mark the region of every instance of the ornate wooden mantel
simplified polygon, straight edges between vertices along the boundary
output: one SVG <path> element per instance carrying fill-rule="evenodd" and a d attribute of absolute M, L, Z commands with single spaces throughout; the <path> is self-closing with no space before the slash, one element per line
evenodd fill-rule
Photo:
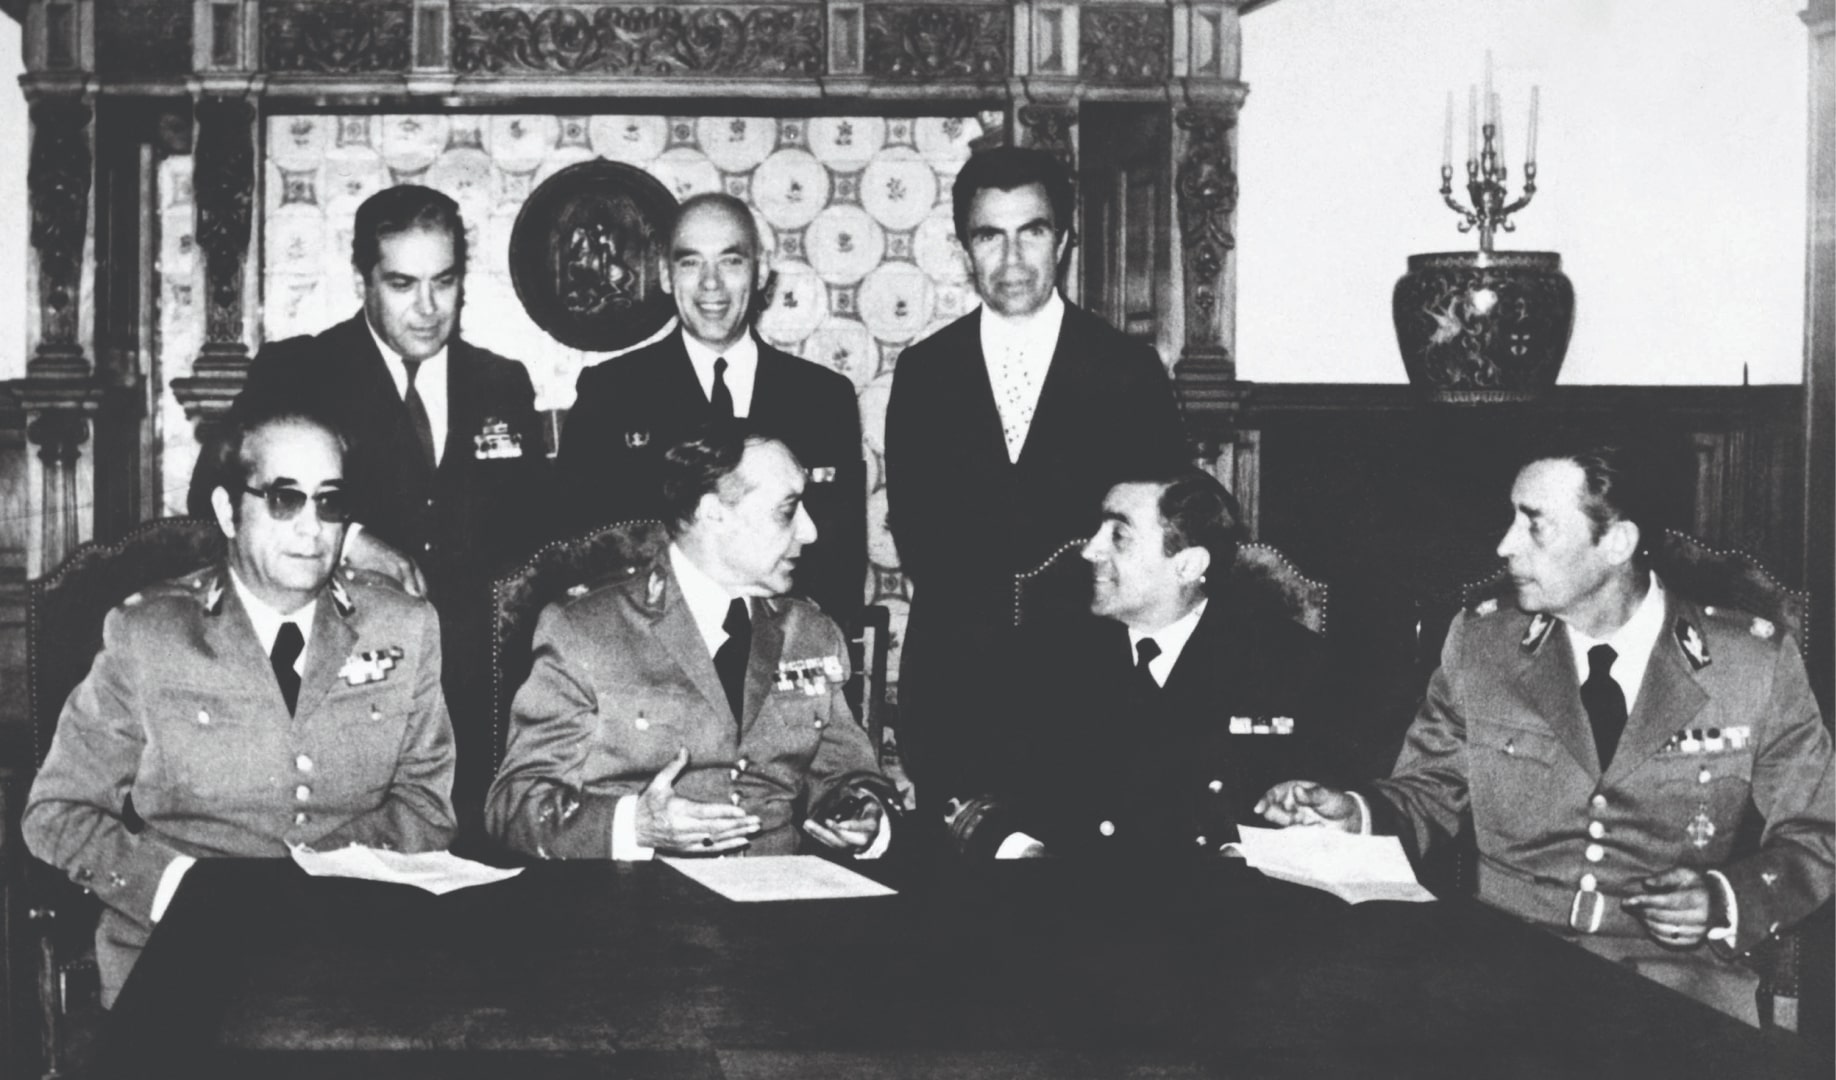
<path fill-rule="evenodd" d="M 191 375 L 173 384 L 190 415 L 209 421 L 239 390 L 259 334 L 259 149 L 264 115 L 331 111 L 477 111 L 540 103 L 544 109 L 630 112 L 639 105 L 685 113 L 740 106 L 761 113 L 922 114 L 940 105 L 998 114 L 1006 138 L 1079 160 L 1079 116 L 1087 103 L 1133 103 L 1164 116 L 1173 135 L 1165 187 L 1174 267 L 1159 338 L 1179 345 L 1178 382 L 1189 404 L 1227 401 L 1233 379 L 1235 124 L 1241 102 L 1239 16 L 1244 0 L 933 0 L 923 3 L 840 0 L 506 3 L 496 0 L 30 0 L 25 9 L 26 92 L 31 103 L 32 308 L 27 377 L 4 386 L 26 410 L 42 473 L 32 485 L 44 525 L 31 542 L 27 572 L 39 573 L 80 541 L 115 529 L 92 511 L 108 461 L 85 462 L 85 444 L 99 457 L 130 439 L 97 437 L 112 402 L 145 401 L 147 301 L 129 296 L 123 260 L 143 258 L 131 203 L 110 194 L 132 181 L 135 146 L 180 143 L 194 155 L 195 233 L 204 269 L 204 341 Z"/>

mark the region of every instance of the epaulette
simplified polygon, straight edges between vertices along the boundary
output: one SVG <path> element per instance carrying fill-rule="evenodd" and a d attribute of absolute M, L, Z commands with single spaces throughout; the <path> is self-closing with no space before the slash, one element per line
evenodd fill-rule
<path fill-rule="evenodd" d="M 1498 598 L 1494 596 L 1482 599 L 1470 606 L 1469 610 L 1474 616 L 1481 617 L 1489 616 L 1497 612 L 1500 606 Z"/>
<path fill-rule="evenodd" d="M 1702 609 L 1704 616 L 1719 618 L 1742 626 L 1753 637 L 1762 641 L 1770 641 L 1777 637 L 1779 632 L 1778 624 L 1772 620 L 1751 614 L 1738 608 L 1719 607 L 1712 605 L 1705 605 Z"/>

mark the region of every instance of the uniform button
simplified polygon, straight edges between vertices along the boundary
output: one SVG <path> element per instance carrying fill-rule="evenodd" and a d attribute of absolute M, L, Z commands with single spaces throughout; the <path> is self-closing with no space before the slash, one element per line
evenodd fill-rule
<path fill-rule="evenodd" d="M 1195 838 L 1195 843 L 1200 846 L 1205 846 L 1207 843 L 1207 837 L 1200 835 Z"/>
<path fill-rule="evenodd" d="M 1600 821 L 1590 821 L 1588 825 L 1588 835 L 1595 840 L 1602 838 L 1605 834 L 1605 827 Z"/>
<path fill-rule="evenodd" d="M 730 802 L 735 806 L 739 805 L 741 797 L 740 792 L 735 791 L 730 793 Z"/>
<path fill-rule="evenodd" d="M 311 795 L 311 790 L 309 786 L 303 784 L 296 787 L 295 792 L 295 796 L 296 800 L 303 801 L 308 800 Z"/>
<path fill-rule="evenodd" d="M 210 725 L 211 719 L 208 710 L 200 709 L 197 714 L 197 723 L 201 725 Z"/>
<path fill-rule="evenodd" d="M 312 759 L 307 755 L 303 753 L 296 756 L 296 768 L 302 772 L 310 772 L 314 766 Z"/>
<path fill-rule="evenodd" d="M 433 549 L 433 544 L 430 540 L 426 542 L 424 542 L 423 549 L 429 552 Z"/>
<path fill-rule="evenodd" d="M 1212 779 L 1206 787 L 1213 794 L 1221 793 L 1223 789 L 1223 784 L 1221 780 L 1217 779 Z"/>
<path fill-rule="evenodd" d="M 750 763 L 747 758 L 741 756 L 736 763 L 737 769 L 743 772 L 748 768 Z"/>
<path fill-rule="evenodd" d="M 1602 860 L 1604 856 L 1604 849 L 1600 844 L 1594 843 L 1588 845 L 1584 853 L 1586 859 L 1590 862 L 1598 862 Z"/>
<path fill-rule="evenodd" d="M 1580 888 L 1584 891 L 1596 891 L 1598 882 L 1596 876 L 1591 873 L 1586 873 L 1580 880 Z"/>
<path fill-rule="evenodd" d="M 1711 771 L 1705 767 L 1700 770 L 1698 776 L 1698 780 L 1700 784 L 1707 784 L 1711 781 L 1712 777 Z"/>
<path fill-rule="evenodd" d="M 297 825 L 305 825 L 310 821 L 310 817 L 307 813 L 302 811 L 295 814 L 293 822 Z"/>
<path fill-rule="evenodd" d="M 640 716 L 634 720 L 634 726 L 641 731 L 649 729 L 650 723 L 647 718 Z"/>
<path fill-rule="evenodd" d="M 1591 805 L 1596 809 L 1603 809 L 1607 806 L 1608 800 L 1604 794 L 1595 794 L 1591 800 Z"/>
<path fill-rule="evenodd" d="M 1108 837 L 1115 835 L 1116 828 L 1113 822 L 1105 820 L 1100 823 L 1098 827 L 1099 834 Z"/>

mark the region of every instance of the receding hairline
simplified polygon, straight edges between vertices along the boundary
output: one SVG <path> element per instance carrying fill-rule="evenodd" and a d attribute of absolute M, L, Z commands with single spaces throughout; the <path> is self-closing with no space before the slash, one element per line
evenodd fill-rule
<path fill-rule="evenodd" d="M 714 193 L 693 197 L 681 207 L 671 228 L 668 240 L 669 254 L 673 257 L 677 250 L 679 236 L 691 217 L 703 213 L 720 214 L 735 224 L 739 231 L 742 243 L 748 249 L 750 256 L 756 260 L 761 255 L 762 241 L 757 224 L 743 204 Z"/>

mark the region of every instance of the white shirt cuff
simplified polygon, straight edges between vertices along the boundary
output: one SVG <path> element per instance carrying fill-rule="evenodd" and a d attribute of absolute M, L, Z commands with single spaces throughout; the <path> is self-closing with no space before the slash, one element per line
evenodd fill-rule
<path fill-rule="evenodd" d="M 1731 946 L 1737 938 L 1739 916 L 1737 899 L 1731 883 L 1722 872 L 1710 869 L 1705 874 L 1716 883 L 1721 892 L 1728 921 L 1726 927 L 1711 927 L 1707 932 L 1707 939 L 1726 942 Z"/>
<path fill-rule="evenodd" d="M 1040 841 L 1022 832 L 1014 832 L 1004 839 L 995 852 L 994 858 L 998 860 L 1008 860 L 1026 858 L 1036 849 L 1043 850 L 1044 846 Z"/>
<path fill-rule="evenodd" d="M 889 846 L 892 828 L 891 823 L 887 816 L 883 812 L 878 830 L 874 839 L 867 848 L 854 854 L 855 859 L 876 859 L 885 853 Z"/>
<path fill-rule="evenodd" d="M 1360 817 L 1360 824 L 1357 835 L 1367 836 L 1371 835 L 1372 822 L 1369 804 L 1365 797 L 1355 791 L 1348 791 L 1347 794 L 1355 801 Z"/>
<path fill-rule="evenodd" d="M 635 795 L 621 796 L 616 805 L 611 836 L 611 858 L 616 860 L 635 861 L 651 860 L 654 856 L 655 849 L 643 846 L 637 841 L 636 824 L 636 800 L 640 797 Z"/>
<path fill-rule="evenodd" d="M 163 871 L 154 895 L 149 916 L 150 923 L 158 923 L 167 909 L 181 882 L 184 875 L 197 861 L 195 857 L 181 854 L 176 856 Z"/>

